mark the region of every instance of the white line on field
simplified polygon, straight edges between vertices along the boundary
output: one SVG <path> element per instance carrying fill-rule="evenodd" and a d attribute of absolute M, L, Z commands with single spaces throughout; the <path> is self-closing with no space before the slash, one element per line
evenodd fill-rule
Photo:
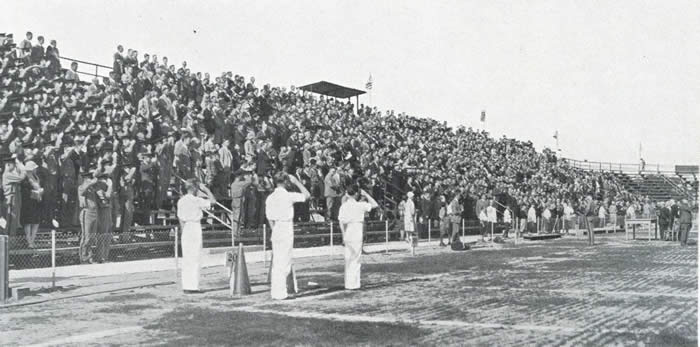
<path fill-rule="evenodd" d="M 131 327 L 125 327 L 100 331 L 76 335 L 57 339 L 37 344 L 29 345 L 29 347 L 60 346 L 70 344 L 75 344 L 93 341 L 105 337 L 123 334 L 132 333 L 142 329 L 140 326 L 133 326 Z"/>
<path fill-rule="evenodd" d="M 280 311 L 250 307 L 233 307 L 228 310 L 251 313 L 270 314 L 281 315 L 296 318 L 310 318 L 341 321 L 344 322 L 362 322 L 434 326 L 458 328 L 470 328 L 507 329 L 531 331 L 554 332 L 564 332 L 573 333 L 587 331 L 595 331 L 601 333 L 623 333 L 627 334 L 631 333 L 637 335 L 644 334 L 657 333 L 652 329 L 637 329 L 639 330 L 580 327 L 540 325 L 530 324 L 509 324 L 487 323 L 468 322 L 451 320 L 420 320 L 404 319 L 397 317 L 369 316 L 345 314 L 322 313 L 302 311 Z"/>
<path fill-rule="evenodd" d="M 668 297 L 692 299 L 698 300 L 698 293 L 681 294 L 677 293 L 654 293 L 642 292 L 620 291 L 585 290 L 565 289 L 528 288 L 501 287 L 493 286 L 478 287 L 472 286 L 463 286 L 459 288 L 479 290 L 500 291 L 518 291 L 531 292 L 535 291 L 568 294 L 574 294 L 582 296 L 593 294 L 598 294 L 608 296 L 619 296 L 628 298 L 633 296 L 646 297 Z"/>

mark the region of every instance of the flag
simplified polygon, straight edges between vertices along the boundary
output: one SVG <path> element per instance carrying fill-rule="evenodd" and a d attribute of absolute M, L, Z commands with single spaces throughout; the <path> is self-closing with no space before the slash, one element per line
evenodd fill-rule
<path fill-rule="evenodd" d="M 366 88 L 367 90 L 371 90 L 373 86 L 372 76 L 370 73 L 369 78 L 366 84 Z"/>
<path fill-rule="evenodd" d="M 486 114 L 485 111 L 481 111 L 481 115 L 480 120 L 481 122 L 485 122 L 486 118 Z"/>
<path fill-rule="evenodd" d="M 558 131 L 554 131 L 556 132 L 554 133 L 553 138 L 558 139 Z"/>

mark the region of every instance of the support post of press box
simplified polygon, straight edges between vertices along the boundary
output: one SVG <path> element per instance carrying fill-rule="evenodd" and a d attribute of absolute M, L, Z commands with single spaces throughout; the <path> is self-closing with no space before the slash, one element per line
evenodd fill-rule
<path fill-rule="evenodd" d="M 9 237 L 6 235 L 0 235 L 0 303 L 5 304 L 10 295 L 9 286 L 9 246 L 8 248 L 9 241 Z"/>

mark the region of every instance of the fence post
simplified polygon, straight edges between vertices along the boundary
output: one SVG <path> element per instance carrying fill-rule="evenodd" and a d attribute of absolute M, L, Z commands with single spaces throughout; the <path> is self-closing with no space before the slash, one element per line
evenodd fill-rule
<path fill-rule="evenodd" d="M 331 258 L 334 254 L 333 247 L 333 222 L 331 219 L 330 224 L 330 248 L 329 255 Z"/>
<path fill-rule="evenodd" d="M 389 234 L 388 229 L 388 220 L 385 220 L 385 253 L 389 254 L 388 253 Z"/>
<path fill-rule="evenodd" d="M 266 223 L 264 223 L 263 226 L 263 257 L 264 267 L 266 268 L 267 255 L 266 248 Z"/>
<path fill-rule="evenodd" d="M 55 271 L 56 261 L 55 263 L 56 257 L 56 239 L 55 230 L 51 229 L 51 253 L 52 273 L 52 288 L 55 288 Z"/>
<path fill-rule="evenodd" d="M 179 265 L 178 258 L 178 254 L 179 234 L 179 227 L 175 225 L 174 229 L 175 239 L 174 246 L 174 250 L 175 270 L 175 275 L 176 279 L 175 280 L 177 286 L 178 284 Z"/>
<path fill-rule="evenodd" d="M 428 221 L 428 243 L 432 242 L 431 241 L 431 226 L 432 222 L 429 218 Z"/>
<path fill-rule="evenodd" d="M 464 218 L 463 217 L 461 221 L 462 231 L 462 240 L 459 241 L 464 242 L 465 232 Z"/>
<path fill-rule="evenodd" d="M 9 247 L 9 236 L 5 235 L 0 235 L 0 303 L 4 304 L 7 300 L 10 295 L 9 290 L 9 253 L 8 255 Z"/>

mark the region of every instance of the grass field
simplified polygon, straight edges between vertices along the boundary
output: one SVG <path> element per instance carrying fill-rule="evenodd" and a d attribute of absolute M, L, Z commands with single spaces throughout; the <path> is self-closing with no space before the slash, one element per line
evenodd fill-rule
<path fill-rule="evenodd" d="M 587 246 L 583 240 L 568 238 L 459 252 L 437 247 L 420 247 L 415 257 L 406 252 L 377 253 L 363 257 L 363 290 L 343 291 L 343 264 L 340 256 L 301 259 L 295 264 L 301 291 L 293 300 L 270 302 L 266 271 L 262 264 L 249 264 L 253 294 L 239 298 L 229 298 L 224 268 L 205 269 L 203 279 L 205 294 L 183 295 L 176 285 L 164 285 L 80 297 L 0 310 L 0 345 L 146 345 L 190 346 L 209 345 L 323 345 L 483 345 L 487 346 L 574 345 L 628 345 L 697 346 L 697 246 L 680 248 L 675 242 L 625 241 L 621 235 L 598 236 L 596 246 Z"/>

